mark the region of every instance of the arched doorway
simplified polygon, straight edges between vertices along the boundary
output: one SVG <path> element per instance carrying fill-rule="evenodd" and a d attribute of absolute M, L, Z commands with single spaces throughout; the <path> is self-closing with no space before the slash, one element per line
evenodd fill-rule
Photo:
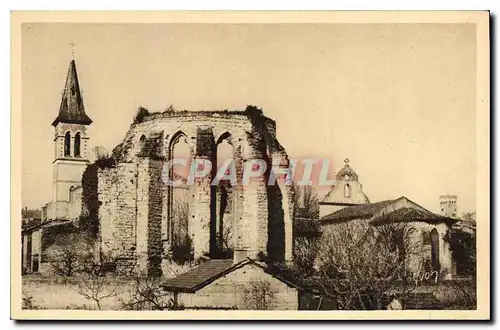
<path fill-rule="evenodd" d="M 430 234 L 431 242 L 431 260 L 432 270 L 438 271 L 440 270 L 439 251 L 439 235 L 438 231 L 434 228 L 431 232 Z"/>

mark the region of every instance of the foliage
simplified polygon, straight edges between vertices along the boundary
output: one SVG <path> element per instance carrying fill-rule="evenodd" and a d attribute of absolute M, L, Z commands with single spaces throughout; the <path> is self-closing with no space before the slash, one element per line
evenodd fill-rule
<path fill-rule="evenodd" d="M 294 192 L 293 203 L 294 230 L 297 234 L 294 244 L 294 261 L 290 269 L 291 273 L 298 278 L 306 278 L 315 274 L 315 262 L 321 246 L 319 238 L 320 234 L 317 222 L 319 218 L 319 202 L 317 194 L 313 186 L 303 186 L 293 185 Z"/>
<path fill-rule="evenodd" d="M 110 285 L 105 276 L 99 275 L 96 273 L 89 273 L 82 277 L 77 287 L 76 292 L 86 299 L 90 300 L 96 304 L 98 310 L 101 310 L 102 306 L 102 301 L 108 298 L 115 297 L 116 293 L 115 289 Z"/>
<path fill-rule="evenodd" d="M 252 310 L 269 310 L 273 309 L 274 301 L 275 297 L 277 293 L 275 289 L 273 289 L 271 284 L 269 281 L 261 280 L 251 280 L 248 285 L 243 288 L 243 298 L 245 306 L 244 305 L 245 309 Z"/>
<path fill-rule="evenodd" d="M 189 206 L 187 200 L 184 198 L 175 199 L 172 211 L 173 215 L 172 246 L 171 244 L 172 259 L 178 263 L 183 264 L 192 260 L 193 260 L 192 247 L 192 243 L 188 233 L 189 211 Z"/>
<path fill-rule="evenodd" d="M 182 309 L 182 306 L 177 303 L 171 293 L 167 292 L 160 287 L 161 278 L 141 275 L 140 274 L 134 277 L 134 283 L 133 288 L 129 291 L 129 295 L 128 299 L 122 301 L 122 307 L 126 310 L 171 310 Z"/>
<path fill-rule="evenodd" d="M 33 301 L 33 298 L 23 287 L 22 292 L 22 309 L 33 310 L 33 309 L 37 309 Z"/>
<path fill-rule="evenodd" d="M 96 159 L 95 163 L 99 168 L 103 169 L 108 168 L 112 168 L 116 166 L 116 160 L 114 157 L 110 156 L 108 157 L 107 157 Z"/>
<path fill-rule="evenodd" d="M 137 109 L 137 110 L 136 114 L 134 118 L 134 124 L 142 123 L 143 122 L 145 117 L 149 115 L 149 111 L 145 108 L 141 106 Z"/>
<path fill-rule="evenodd" d="M 477 309 L 477 292 L 476 279 L 477 278 L 473 277 L 464 281 L 453 281 L 444 285 L 440 285 L 443 286 L 437 289 L 442 292 L 440 298 L 441 303 L 442 301 L 444 309 L 463 310 L 473 310 Z"/>
<path fill-rule="evenodd" d="M 102 300 L 115 296 L 115 291 L 104 278 L 107 273 L 114 273 L 115 260 L 111 256 L 101 253 L 97 254 L 95 248 L 95 241 L 90 237 L 81 233 L 67 233 L 58 235 L 54 244 L 47 250 L 49 262 L 53 270 L 56 275 L 71 276 L 79 275 L 79 283 L 76 292 L 85 298 L 95 303 L 100 310 Z"/>
<path fill-rule="evenodd" d="M 78 233 L 61 233 L 56 238 L 54 244 L 47 249 L 47 257 L 53 271 L 56 275 L 71 276 L 83 271 L 83 261 L 91 257 L 93 248 L 91 240 L 87 237 Z"/>
<path fill-rule="evenodd" d="M 304 186 L 294 185 L 293 187 L 295 192 L 294 197 L 294 218 L 313 219 L 319 219 L 319 201 L 317 193 L 313 186 Z"/>
<path fill-rule="evenodd" d="M 359 309 L 363 310 L 384 309 L 388 292 L 396 290 L 400 298 L 404 298 L 414 287 L 405 283 L 410 283 L 411 275 L 408 271 L 407 264 L 413 256 L 418 256 L 421 252 L 421 245 L 412 238 L 413 230 L 404 224 L 393 224 L 381 226 L 372 226 L 364 222 L 350 222 L 343 224 L 339 224 L 323 235 L 318 256 L 319 272 L 319 277 L 314 279 L 314 284 L 322 288 L 324 294 L 335 301 L 337 308 L 346 310 Z"/>
<path fill-rule="evenodd" d="M 289 269 L 295 278 L 307 278 L 315 274 L 315 263 L 321 247 L 319 239 L 316 237 L 299 237 L 295 239 L 294 250 L 294 256 L 293 263 Z"/>
<path fill-rule="evenodd" d="M 175 112 L 176 110 L 173 104 L 170 104 L 165 110 L 164 112 Z"/>
<path fill-rule="evenodd" d="M 92 149 L 96 160 L 101 159 L 107 158 L 109 157 L 109 153 L 106 147 L 99 145 L 97 146 L 96 146 Z"/>
<path fill-rule="evenodd" d="M 83 274 L 76 290 L 81 296 L 95 303 L 98 309 L 101 310 L 101 305 L 103 300 L 116 296 L 116 291 L 107 279 L 106 274 L 117 275 L 116 270 L 116 259 L 111 254 L 99 253 L 97 257 L 94 253 L 88 253 L 80 258 L 81 271 Z"/>
<path fill-rule="evenodd" d="M 453 258 L 456 262 L 457 266 L 457 274 L 470 275 L 475 276 L 476 268 L 476 236 L 473 234 L 459 230 L 452 230 L 447 233 L 445 240 L 449 243 Z"/>

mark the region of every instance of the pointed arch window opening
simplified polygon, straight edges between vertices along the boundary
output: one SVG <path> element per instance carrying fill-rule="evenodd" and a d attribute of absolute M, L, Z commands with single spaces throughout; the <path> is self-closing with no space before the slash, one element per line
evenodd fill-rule
<path fill-rule="evenodd" d="M 345 184 L 344 189 L 344 197 L 346 198 L 350 198 L 351 196 L 351 188 L 349 184 Z"/>
<path fill-rule="evenodd" d="M 210 207 L 211 209 L 210 234 L 211 257 L 219 259 L 229 259 L 233 257 L 233 250 L 232 233 L 234 224 L 233 221 L 237 216 L 234 211 L 235 199 L 237 195 L 229 180 L 221 180 L 218 184 L 211 186 L 211 194 Z M 214 141 L 212 159 L 212 163 L 217 165 L 212 168 L 212 181 L 218 170 L 229 158 L 235 161 L 235 150 L 232 141 L 232 137 L 229 132 L 225 132 Z"/>
<path fill-rule="evenodd" d="M 74 156 L 77 157 L 81 157 L 81 135 L 79 132 L 75 135 L 74 146 Z"/>
<path fill-rule="evenodd" d="M 432 270 L 440 271 L 440 267 L 439 248 L 439 234 L 435 227 L 430 233 L 431 247 L 431 262 Z"/>
<path fill-rule="evenodd" d="M 70 157 L 71 155 L 71 136 L 70 132 L 68 132 L 65 134 L 64 143 L 64 157 Z"/>
<path fill-rule="evenodd" d="M 142 135 L 139 140 L 139 154 L 144 155 L 146 152 L 146 136 L 144 135 Z"/>
<path fill-rule="evenodd" d="M 171 244 L 188 244 L 189 240 L 189 197 L 186 196 L 187 200 L 174 198 L 174 186 L 168 185 L 165 191 L 164 207 L 166 207 L 166 218 L 164 224 L 161 224 L 166 227 L 162 229 L 163 239 Z M 175 158 L 182 156 L 179 158 L 188 158 L 186 163 L 189 164 L 189 160 L 192 156 L 187 137 L 185 133 L 178 131 L 171 140 L 166 151 L 167 157 L 167 161 L 171 161 Z M 175 171 L 174 167 L 170 167 L 167 174 L 170 181 L 185 180 L 187 173 Z M 175 189 L 183 189 L 181 186 Z M 142 144 L 142 136 L 140 142 Z"/>

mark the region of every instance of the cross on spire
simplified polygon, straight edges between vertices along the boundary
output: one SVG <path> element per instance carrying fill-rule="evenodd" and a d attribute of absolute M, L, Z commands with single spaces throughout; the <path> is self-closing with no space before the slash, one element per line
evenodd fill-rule
<path fill-rule="evenodd" d="M 71 46 L 72 59 L 74 60 L 74 53 L 75 43 L 71 42 L 73 43 L 68 44 Z"/>
<path fill-rule="evenodd" d="M 75 60 L 71 60 L 68 71 L 60 105 L 59 114 L 52 124 L 54 127 L 60 122 L 73 124 L 90 125 L 92 121 L 85 112 L 84 105 L 80 88 L 78 78 L 76 67 Z"/>

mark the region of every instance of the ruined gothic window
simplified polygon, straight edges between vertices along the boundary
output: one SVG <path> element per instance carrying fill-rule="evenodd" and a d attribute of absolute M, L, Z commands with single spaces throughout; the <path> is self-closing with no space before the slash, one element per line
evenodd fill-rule
<path fill-rule="evenodd" d="M 345 184 L 344 189 L 344 197 L 346 198 L 350 198 L 351 196 L 351 188 L 349 184 Z"/>
<path fill-rule="evenodd" d="M 71 138 L 70 132 L 68 132 L 65 134 L 64 145 L 64 156 L 66 157 L 70 156 L 70 152 Z"/>
<path fill-rule="evenodd" d="M 80 157 L 80 151 L 81 137 L 79 132 L 75 135 L 74 148 L 74 156 L 76 157 Z"/>
<path fill-rule="evenodd" d="M 140 137 L 139 144 L 139 152 L 140 154 L 144 154 L 146 150 L 145 151 L 146 145 L 146 139 L 145 135 L 143 135 Z"/>

